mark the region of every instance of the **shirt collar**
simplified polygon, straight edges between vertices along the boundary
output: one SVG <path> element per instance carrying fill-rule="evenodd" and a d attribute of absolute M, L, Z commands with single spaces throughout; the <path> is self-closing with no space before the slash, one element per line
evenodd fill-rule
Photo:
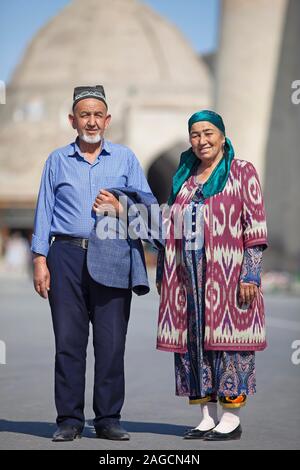
<path fill-rule="evenodd" d="M 79 145 L 79 141 L 78 143 L 79 138 L 77 137 L 75 141 L 70 144 L 69 147 L 68 156 L 75 156 L 75 153 L 84 159 L 84 156 L 81 151 Z M 111 150 L 109 142 L 103 138 L 102 141 L 102 146 L 101 151 L 98 157 L 99 159 L 100 155 L 105 154 L 109 155 L 111 154 Z"/>

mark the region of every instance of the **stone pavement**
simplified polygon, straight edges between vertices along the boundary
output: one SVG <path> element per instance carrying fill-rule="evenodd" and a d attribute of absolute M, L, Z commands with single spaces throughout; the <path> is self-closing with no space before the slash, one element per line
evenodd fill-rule
<path fill-rule="evenodd" d="M 0 338 L 6 345 L 6 365 L 0 365 L 0 449 L 96 449 L 100 451 L 107 449 L 162 449 L 186 450 L 225 449 L 300 449 L 300 406 L 299 401 L 300 379 L 300 366 L 291 362 L 293 340 L 300 340 L 300 297 L 266 296 L 269 347 L 266 351 L 257 354 L 257 395 L 249 399 L 241 414 L 243 431 L 242 440 L 225 443 L 219 443 L 182 440 L 184 429 L 198 425 L 199 419 L 199 406 L 189 406 L 186 399 L 174 396 L 173 355 L 155 350 L 155 344 L 158 298 L 155 292 L 152 273 L 150 277 L 153 288 L 148 296 L 134 297 L 126 350 L 126 399 L 122 415 L 123 424 L 131 434 L 131 441 L 123 443 L 96 439 L 91 424 L 92 414 L 93 355 L 89 345 L 86 396 L 86 414 L 87 424 L 82 439 L 69 443 L 52 443 L 50 438 L 55 429 L 55 411 L 53 397 L 53 377 L 54 343 L 48 304 L 34 293 L 31 281 L 27 279 L 1 276 L 0 283 Z"/>

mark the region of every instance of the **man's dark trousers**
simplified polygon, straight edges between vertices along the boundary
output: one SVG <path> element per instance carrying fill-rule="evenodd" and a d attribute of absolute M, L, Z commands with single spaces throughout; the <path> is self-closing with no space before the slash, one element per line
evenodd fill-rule
<path fill-rule="evenodd" d="M 67 241 L 58 240 L 52 244 L 47 258 L 47 262 L 51 276 L 49 298 L 51 308 L 56 347 L 55 370 L 55 400 L 57 411 L 57 424 L 74 425 L 81 430 L 84 425 L 84 403 L 86 360 L 86 354 L 89 332 L 89 321 L 93 327 L 93 340 L 95 359 L 95 372 L 93 405 L 95 416 L 94 424 L 96 429 L 108 423 L 118 421 L 124 400 L 124 360 L 125 342 L 130 311 L 131 297 L 131 290 L 107 287 L 97 283 L 90 277 L 86 264 L 86 250 Z"/>

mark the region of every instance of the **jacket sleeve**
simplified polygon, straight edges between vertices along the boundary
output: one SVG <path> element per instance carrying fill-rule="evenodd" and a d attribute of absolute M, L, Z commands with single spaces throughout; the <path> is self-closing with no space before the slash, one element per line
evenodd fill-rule
<path fill-rule="evenodd" d="M 244 244 L 245 249 L 255 246 L 262 245 L 264 250 L 268 244 L 267 237 L 267 230 L 265 210 L 261 187 L 258 175 L 254 167 L 251 163 L 248 162 L 242 169 L 241 180 L 242 202 L 242 221 Z"/>

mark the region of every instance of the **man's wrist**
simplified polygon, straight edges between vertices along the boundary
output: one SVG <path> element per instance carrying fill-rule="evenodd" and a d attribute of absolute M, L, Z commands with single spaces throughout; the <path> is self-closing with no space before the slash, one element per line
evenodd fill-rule
<path fill-rule="evenodd" d="M 32 257 L 33 263 L 36 264 L 46 264 L 46 256 L 36 253 L 33 252 Z"/>

